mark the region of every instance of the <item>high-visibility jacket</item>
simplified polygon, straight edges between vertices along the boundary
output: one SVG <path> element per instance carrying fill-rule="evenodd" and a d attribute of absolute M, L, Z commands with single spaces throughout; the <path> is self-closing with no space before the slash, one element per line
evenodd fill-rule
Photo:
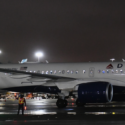
<path fill-rule="evenodd" d="M 24 104 L 25 100 L 24 98 L 19 98 L 19 104 Z"/>

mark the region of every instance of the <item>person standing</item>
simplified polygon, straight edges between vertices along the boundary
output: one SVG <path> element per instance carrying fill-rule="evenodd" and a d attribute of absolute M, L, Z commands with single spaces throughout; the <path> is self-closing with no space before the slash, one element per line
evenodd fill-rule
<path fill-rule="evenodd" d="M 26 101 L 23 95 L 22 94 L 19 98 L 18 113 L 18 116 L 21 108 L 22 112 L 22 115 L 24 115 L 24 102 L 26 107 Z"/>

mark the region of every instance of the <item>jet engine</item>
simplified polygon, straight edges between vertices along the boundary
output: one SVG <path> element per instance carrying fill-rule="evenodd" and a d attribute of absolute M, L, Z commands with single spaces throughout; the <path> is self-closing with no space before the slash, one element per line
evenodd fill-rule
<path fill-rule="evenodd" d="M 113 87 L 110 83 L 106 82 L 92 82 L 90 83 L 86 83 L 80 84 L 75 87 L 76 92 L 73 94 L 77 94 L 75 95 L 77 96 L 79 101 L 82 103 L 100 103 L 111 102 L 113 97 Z"/>

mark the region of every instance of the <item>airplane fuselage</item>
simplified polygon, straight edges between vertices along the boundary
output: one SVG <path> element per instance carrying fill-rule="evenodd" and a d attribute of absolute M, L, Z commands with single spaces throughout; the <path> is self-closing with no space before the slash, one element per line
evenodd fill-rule
<path fill-rule="evenodd" d="M 21 86 L 32 86 L 36 85 L 51 86 L 57 86 L 61 89 L 69 88 L 73 88 L 74 86 L 78 84 L 83 83 L 94 81 L 104 81 L 109 82 L 113 85 L 121 86 L 125 86 L 125 67 L 124 62 L 105 62 L 103 63 L 52 63 L 46 64 L 42 63 L 36 64 L 0 64 L 0 68 L 10 69 L 17 70 L 22 70 L 20 71 L 35 73 L 46 74 L 54 76 L 59 76 L 76 79 L 77 80 L 64 81 L 66 80 L 58 81 L 59 80 L 54 81 L 48 78 L 39 78 L 35 77 L 34 79 L 32 76 L 32 79 L 29 75 L 23 74 L 16 74 L 0 73 L 0 88 L 18 87 Z M 63 87 L 59 85 L 61 83 L 61 84 L 66 87 Z"/>

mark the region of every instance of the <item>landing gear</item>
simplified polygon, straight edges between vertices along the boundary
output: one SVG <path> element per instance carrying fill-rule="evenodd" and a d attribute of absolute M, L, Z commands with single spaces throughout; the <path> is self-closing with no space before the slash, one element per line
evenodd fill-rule
<path fill-rule="evenodd" d="M 63 99 L 58 99 L 56 103 L 57 107 L 59 108 L 63 108 L 67 106 L 67 100 Z"/>
<path fill-rule="evenodd" d="M 78 107 L 82 107 L 86 104 L 84 103 L 80 102 L 78 98 L 76 101 L 77 108 Z"/>

